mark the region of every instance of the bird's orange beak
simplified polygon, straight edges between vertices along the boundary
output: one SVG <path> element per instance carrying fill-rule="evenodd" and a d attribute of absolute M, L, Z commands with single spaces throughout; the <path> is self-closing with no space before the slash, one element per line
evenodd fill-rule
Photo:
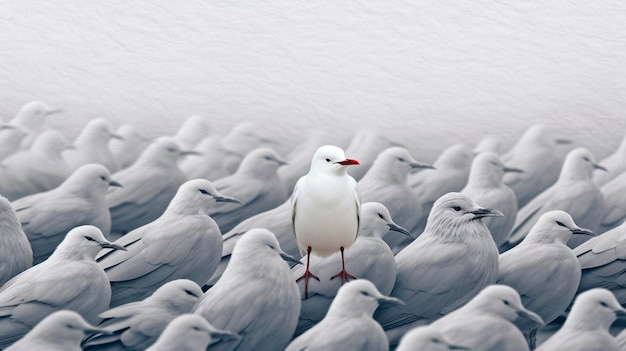
<path fill-rule="evenodd" d="M 348 159 L 347 157 L 347 159 L 343 161 L 337 162 L 338 163 L 345 166 L 350 165 L 360 165 L 360 164 L 357 160 L 353 159 Z"/>

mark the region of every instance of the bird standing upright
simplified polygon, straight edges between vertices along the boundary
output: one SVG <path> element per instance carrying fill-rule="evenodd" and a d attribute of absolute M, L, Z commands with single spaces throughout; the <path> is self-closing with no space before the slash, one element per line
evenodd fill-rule
<path fill-rule="evenodd" d="M 347 174 L 347 166 L 360 164 L 357 160 L 346 158 L 343 150 L 337 146 L 327 145 L 319 147 L 312 159 L 309 172 L 298 180 L 292 196 L 292 225 L 300 250 L 308 252 L 307 263 L 305 273 L 295 281 L 305 280 L 305 298 L 308 298 L 308 279 L 320 279 L 309 271 L 309 260 L 311 252 L 324 257 L 340 250 L 342 255 L 342 270 L 331 278 L 341 277 L 343 285 L 348 278 L 356 279 L 345 270 L 344 249 L 352 245 L 356 239 L 358 233 L 360 212 L 360 202 L 355 179 Z"/>

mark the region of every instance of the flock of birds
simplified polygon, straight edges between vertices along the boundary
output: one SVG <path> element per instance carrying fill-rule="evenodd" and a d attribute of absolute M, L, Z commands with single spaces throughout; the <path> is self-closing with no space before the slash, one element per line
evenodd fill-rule
<path fill-rule="evenodd" d="M 368 130 L 356 134 L 345 150 L 316 132 L 285 155 L 276 153 L 277 142 L 259 133 L 252 123 L 241 123 L 225 136 L 211 135 L 209 119 L 192 116 L 173 134 L 149 139 L 129 123 L 114 131 L 109 121 L 100 118 L 89 121 L 72 143 L 62 132 L 46 126 L 46 117 L 60 111 L 37 101 L 26 103 L 15 116 L 0 127 L 0 348 L 8 350 L 364 350 L 626 350 L 626 334 L 609 329 L 626 310 L 626 180 L 626 141 L 610 156 L 598 162 L 587 149 L 568 140 L 557 139 L 545 125 L 533 125 L 506 151 L 507 140 L 489 135 L 474 147 L 456 143 L 443 151 L 432 165 L 417 161 L 404 146 Z M 544 326 L 565 321 L 546 340 L 536 337 Z"/>

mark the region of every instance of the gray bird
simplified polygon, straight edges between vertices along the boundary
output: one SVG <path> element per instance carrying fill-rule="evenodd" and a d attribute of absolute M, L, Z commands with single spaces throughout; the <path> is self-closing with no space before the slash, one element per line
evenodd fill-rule
<path fill-rule="evenodd" d="M 118 187 L 122 185 L 111 178 L 108 170 L 100 164 L 88 164 L 82 166 L 75 171 L 57 188 L 45 192 L 33 194 L 17 200 L 12 203 L 15 209 L 19 220 L 30 242 L 33 252 L 35 264 L 43 261 L 52 253 L 54 249 L 63 239 L 66 232 L 79 225 L 93 225 L 97 227 L 107 236 L 111 227 L 111 218 L 106 204 L 105 195 L 110 186 Z"/>
<path fill-rule="evenodd" d="M 0 347 L 4 348 L 21 338 L 46 316 L 58 310 L 67 309 L 80 313 L 87 322 L 96 323 L 97 315 L 108 308 L 111 294 L 111 289 L 105 272 L 93 259 L 102 248 L 123 249 L 106 240 L 99 228 L 89 225 L 77 227 L 68 232 L 65 238 L 47 260 L 15 276 L 0 288 Z"/>
<path fill-rule="evenodd" d="M 31 267 L 33 262 L 33 255 L 31 246 L 26 235 L 23 230 L 12 205 L 6 198 L 0 195 L 0 287 L 6 283 L 7 281 L 23 271 Z"/>
<path fill-rule="evenodd" d="M 278 143 L 262 133 L 259 126 L 251 122 L 243 122 L 234 126 L 228 134 L 222 138 L 221 145 L 227 152 L 223 162 L 223 167 L 227 175 L 236 171 L 243 158 L 251 151 L 262 146 L 276 146 Z"/>
<path fill-rule="evenodd" d="M 619 351 L 620 349 L 616 339 L 609 332 L 609 328 L 618 316 L 626 316 L 626 311 L 619 303 L 610 291 L 600 288 L 596 288 L 584 292 L 576 297 L 570 313 L 561 328 L 537 348 L 537 351 L 587 351 L 591 350 L 612 351 Z"/>
<path fill-rule="evenodd" d="M 120 138 L 122 137 L 114 133 L 108 120 L 103 118 L 97 118 L 88 122 L 84 127 L 73 143 L 74 148 L 65 151 L 63 155 L 70 169 L 74 170 L 85 164 L 94 163 L 102 164 L 113 173 L 117 172 L 120 168 L 119 164 L 116 158 L 112 153 L 108 146 L 109 141 L 113 138 Z"/>
<path fill-rule="evenodd" d="M 282 258 L 297 262 L 282 251 L 274 235 L 266 229 L 252 229 L 238 241 L 229 264 L 218 282 L 204 294 L 202 298 L 195 306 L 194 313 L 202 316 L 208 320 L 210 324 L 218 328 L 231 331 L 240 335 L 241 339 L 213 346 L 215 350 L 245 350 L 267 351 L 284 349 L 289 342 L 297 325 L 300 306 L 300 292 L 287 264 Z"/>
<path fill-rule="evenodd" d="M 483 206 L 500 211 L 504 216 L 496 218 L 485 218 L 483 221 L 487 226 L 495 242 L 498 247 L 504 243 L 510 234 L 514 224 L 518 209 L 515 194 L 508 186 L 504 185 L 502 180 L 504 175 L 509 172 L 522 172 L 522 170 L 505 166 L 496 153 L 490 152 L 484 152 L 477 155 L 474 159 L 470 172 L 467 184 L 460 192 L 464 194 Z"/>
<path fill-rule="evenodd" d="M 460 350 L 471 350 L 471 349 L 451 343 L 437 328 L 423 326 L 414 328 L 407 332 L 402 338 L 395 351 L 437 351 Z"/>
<path fill-rule="evenodd" d="M 365 350 L 376 350 L 383 351 L 389 349 L 389 343 L 383 329 L 372 317 L 374 312 L 378 307 L 380 303 L 403 304 L 401 300 L 381 294 L 370 281 L 363 279 L 357 279 L 346 284 L 340 288 L 327 313 L 323 320 L 303 334 L 294 339 L 287 347 L 285 351 L 314 350 L 352 350 L 356 351 Z"/>
<path fill-rule="evenodd" d="M 37 350 L 60 351 L 81 351 L 81 340 L 87 335 L 94 333 L 106 333 L 106 331 L 93 326 L 85 321 L 80 314 L 69 310 L 63 310 L 54 312 L 46 317 L 21 339 L 16 342 L 4 350 L 11 351 L 28 351 Z"/>
<path fill-rule="evenodd" d="M 88 351 L 121 350 L 143 350 L 153 344 L 166 327 L 170 321 L 180 315 L 191 312 L 193 307 L 203 294 L 201 289 L 195 282 L 185 279 L 177 279 L 164 284 L 151 295 L 142 301 L 133 302 L 113 308 L 101 313 L 98 317 L 103 319 L 99 326 L 107 331 L 106 333 L 97 333 L 83 342 L 83 348 Z"/>
<path fill-rule="evenodd" d="M 363 177 L 372 165 L 379 154 L 388 148 L 396 146 L 404 147 L 403 145 L 381 133 L 372 129 L 362 128 L 356 132 L 350 141 L 349 145 L 345 148 L 346 154 L 351 155 L 352 158 L 358 159 L 361 166 L 351 169 L 350 175 L 358 181 Z"/>
<path fill-rule="evenodd" d="M 413 327 L 436 319 L 463 305 L 481 291 L 485 286 L 495 283 L 498 275 L 498 250 L 486 226 L 480 219 L 486 217 L 501 216 L 501 212 L 480 207 L 471 199 L 459 193 L 448 193 L 437 200 L 430 213 L 425 232 L 396 255 L 397 271 L 396 283 L 391 295 L 404 301 L 406 305 L 379 309 L 374 316 L 387 331 L 391 342 L 396 344 L 402 334 Z"/>
<path fill-rule="evenodd" d="M 542 215 L 524 240 L 518 245 L 500 255 L 498 284 L 504 284 L 515 288 L 519 293 L 525 306 L 540 315 L 546 324 L 550 323 L 565 311 L 575 296 L 581 278 L 581 267 L 576 257 L 572 251 L 566 244 L 573 234 L 596 236 L 593 232 L 580 228 L 575 224 L 570 215 L 563 211 L 556 210 L 548 212 Z M 530 347 L 534 349 L 537 330 L 533 324 L 526 321 L 522 321 L 517 324 L 524 333 L 528 334 Z"/>
<path fill-rule="evenodd" d="M 240 338 L 237 334 L 224 330 L 217 329 L 200 316 L 192 314 L 183 314 L 170 322 L 154 344 L 146 349 L 146 351 L 204 351 L 208 347 L 225 340 L 239 340 Z M 216 347 L 211 347 L 212 351 Z"/>
<path fill-rule="evenodd" d="M 20 149 L 28 149 L 41 132 L 46 128 L 45 122 L 49 116 L 63 111 L 59 108 L 55 108 L 41 101 L 30 101 L 22 106 L 14 118 L 7 123 L 8 128 L 0 128 L 0 159 Z"/>
<path fill-rule="evenodd" d="M 287 189 L 277 173 L 277 169 L 286 163 L 275 151 L 269 148 L 264 147 L 255 149 L 245 156 L 236 172 L 229 176 L 214 181 L 214 185 L 218 191 L 226 193 L 238 199 L 242 203 L 236 204 L 230 203 L 215 203 L 209 211 L 209 215 L 215 220 L 223 233 L 227 232 L 243 220 L 257 214 L 277 207 L 288 199 Z"/>
<path fill-rule="evenodd" d="M 577 224 L 592 231 L 596 231 L 602 219 L 605 209 L 605 201 L 601 191 L 591 180 L 591 175 L 594 169 L 603 169 L 602 165 L 597 164 L 591 153 L 586 148 L 577 148 L 568 153 L 557 181 L 550 187 L 534 198 L 523 207 L 519 209 L 511 235 L 505 245 L 509 247 L 519 243 L 528 233 L 542 214 L 552 210 L 561 210 L 567 212 Z M 572 247 L 578 246 L 569 241 Z"/>
<path fill-rule="evenodd" d="M 599 163 L 606 167 L 607 171 L 596 170 L 593 174 L 593 180 L 597 185 L 601 187 L 620 175 L 626 173 L 626 136 L 624 136 L 618 148 L 610 155 L 602 159 Z"/>
<path fill-rule="evenodd" d="M 346 262 L 346 269 L 361 279 L 371 281 L 382 294 L 387 295 L 391 292 L 396 279 L 396 263 L 393 253 L 389 247 L 382 239 L 385 234 L 393 231 L 398 232 L 406 236 L 410 236 L 409 232 L 395 223 L 386 207 L 382 204 L 377 202 L 362 203 L 359 234 L 353 245 L 346 250 L 346 254 L 352 258 Z M 311 256 L 311 264 L 316 268 L 316 272 L 320 280 L 310 280 L 309 285 L 309 296 L 305 299 L 303 282 L 299 281 L 302 303 L 296 335 L 299 335 L 323 319 L 339 289 L 341 285 L 340 280 L 331 278 L 341 263 L 341 254 L 337 252 L 327 257 Z M 294 279 L 302 275 L 305 268 L 305 259 L 301 259 L 302 265 L 297 265 L 292 268 Z"/>
<path fill-rule="evenodd" d="M 598 229 L 598 233 L 603 233 L 622 224 L 626 219 L 626 171 L 606 183 L 600 189 L 603 195 L 605 202 L 605 211 Z"/>
<path fill-rule="evenodd" d="M 188 180 L 181 170 L 177 166 L 178 161 L 182 156 L 196 153 L 192 151 L 182 151 L 171 137 L 160 137 L 150 144 L 135 163 L 127 168 L 115 173 L 114 177 L 123 184 L 123 188 L 111 189 L 106 196 L 107 203 L 111 214 L 112 222 L 111 232 L 117 234 L 124 234 L 143 225 L 151 222 L 161 216 L 181 185 Z"/>
<path fill-rule="evenodd" d="M 108 146 L 119 165 L 120 169 L 123 169 L 128 167 L 134 163 L 145 149 L 149 140 L 146 136 L 142 135 L 135 125 L 126 123 L 120 126 L 114 133 L 122 138 L 110 138 Z"/>
<path fill-rule="evenodd" d="M 175 279 L 184 278 L 202 284 L 211 277 L 221 259 L 222 247 L 221 233 L 215 222 L 208 214 L 208 210 L 216 202 L 237 202 L 237 200 L 223 195 L 217 191 L 210 181 L 203 179 L 194 179 L 183 184 L 163 214 L 157 219 L 128 233 L 117 240 L 115 244 L 126 248 L 126 251 L 101 252 L 97 260 L 106 273 L 111 283 L 112 291 L 111 305 L 115 306 L 142 299 L 150 295 L 164 283 Z"/>
<path fill-rule="evenodd" d="M 184 122 L 179 128 L 174 136 L 174 138 L 178 144 L 184 149 L 191 150 L 197 146 L 199 142 L 209 135 L 211 131 L 211 124 L 208 118 L 197 115 L 192 115 L 185 120 Z"/>
<path fill-rule="evenodd" d="M 212 180 L 220 179 L 229 175 L 224 168 L 224 159 L 234 151 L 224 149 L 219 137 L 209 136 L 199 142 L 195 149 L 197 155 L 188 155 L 179 162 L 179 166 L 189 179 L 202 178 Z M 236 155 L 241 159 L 245 155 Z"/>

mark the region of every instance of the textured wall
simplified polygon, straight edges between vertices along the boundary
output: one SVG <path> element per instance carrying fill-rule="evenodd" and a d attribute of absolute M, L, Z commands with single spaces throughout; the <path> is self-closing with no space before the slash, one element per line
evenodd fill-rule
<path fill-rule="evenodd" d="M 252 118 L 270 122 L 263 126 L 272 131 L 282 123 L 284 137 L 293 141 L 302 128 L 326 127 L 341 140 L 360 126 L 376 127 L 408 144 L 420 159 L 429 159 L 443 147 L 460 139 L 472 144 L 482 135 L 498 132 L 515 139 L 530 123 L 541 122 L 552 125 L 564 136 L 572 137 L 602 156 L 617 146 L 626 132 L 626 2 L 619 0 L 597 1 L 508 1 L 504 5 L 489 0 L 467 1 L 296 1 L 290 0 L 246 1 L 98 1 L 66 0 L 60 1 L 4 0 L 0 2 L 0 117 L 7 121 L 24 102 L 38 98 L 67 110 L 50 123 L 74 135 L 89 117 L 107 116 L 117 124 L 130 120 L 146 124 L 146 131 L 154 135 L 174 129 L 191 113 L 213 117 L 216 132 L 226 132 L 235 122 Z"/>

